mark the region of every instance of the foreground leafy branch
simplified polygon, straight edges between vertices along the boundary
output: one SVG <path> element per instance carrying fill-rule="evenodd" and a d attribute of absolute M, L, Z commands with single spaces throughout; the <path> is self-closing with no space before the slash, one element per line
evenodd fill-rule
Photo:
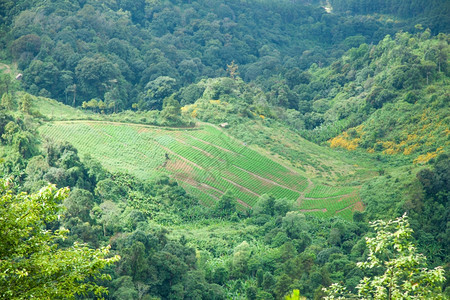
<path fill-rule="evenodd" d="M 76 295 L 85 295 L 92 294 L 98 297 L 107 292 L 106 288 L 97 284 L 96 281 L 110 279 L 108 275 L 102 273 L 102 269 L 119 260 L 119 256 L 108 257 L 110 247 L 104 247 L 100 249 L 90 249 L 85 245 L 76 243 L 71 247 L 62 249 L 58 247 L 56 240 L 65 238 L 68 231 L 64 229 L 58 230 L 49 230 L 48 225 L 52 222 L 57 221 L 61 212 L 61 204 L 68 194 L 68 188 L 58 190 L 52 185 L 42 188 L 38 193 L 29 195 L 25 193 L 15 194 L 12 189 L 14 184 L 9 180 L 0 179 L 0 299 L 49 299 L 72 298 Z"/>
<path fill-rule="evenodd" d="M 443 267 L 438 267 L 429 271 L 426 265 L 426 256 L 416 252 L 416 248 L 412 240 L 412 232 L 406 214 L 401 217 L 394 220 L 386 221 L 379 220 L 370 224 L 376 232 L 376 237 L 366 237 L 366 242 L 369 252 L 367 260 L 356 265 L 361 268 L 381 275 L 376 275 L 370 278 L 368 277 L 363 278 L 357 286 L 358 294 L 355 295 L 347 291 L 346 288 L 338 284 L 334 284 L 325 290 L 328 295 L 325 299 L 438 299 L 442 298 L 440 295 L 441 285 L 445 280 Z"/>

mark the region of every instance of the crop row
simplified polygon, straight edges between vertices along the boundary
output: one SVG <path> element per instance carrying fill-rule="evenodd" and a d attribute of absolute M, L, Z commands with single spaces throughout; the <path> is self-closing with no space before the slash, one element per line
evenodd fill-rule
<path fill-rule="evenodd" d="M 317 209 L 326 208 L 330 210 L 339 210 L 354 204 L 360 200 L 358 195 L 351 196 L 347 196 L 328 198 L 316 199 L 312 200 L 306 199 L 302 201 L 301 205 L 301 209 Z"/>
<path fill-rule="evenodd" d="M 299 193 L 293 191 L 279 186 L 269 182 L 265 182 L 261 179 L 251 175 L 246 172 L 241 170 L 233 165 L 227 165 L 226 161 L 217 160 L 217 158 L 209 156 L 199 150 L 180 143 L 171 143 L 171 150 L 206 169 L 211 173 L 215 174 L 214 178 L 225 177 L 254 192 L 260 194 L 268 193 L 280 198 L 287 198 L 293 200 L 299 197 Z"/>
<path fill-rule="evenodd" d="M 320 198 L 331 197 L 348 194 L 355 190 L 355 187 L 336 187 L 323 185 L 317 184 L 319 185 L 315 185 L 313 189 L 305 195 L 308 198 Z"/>
<path fill-rule="evenodd" d="M 341 211 L 337 212 L 334 210 L 327 210 L 326 212 L 322 211 L 316 211 L 308 212 L 307 214 L 313 215 L 317 217 L 325 218 L 329 218 L 335 216 L 339 216 L 344 219 L 350 221 L 352 220 L 353 214 L 352 207 L 347 207 L 349 208 L 346 208 Z"/>
<path fill-rule="evenodd" d="M 260 194 L 270 194 L 278 198 L 286 198 L 290 200 L 295 200 L 299 197 L 299 193 L 263 180 L 255 177 L 248 173 L 240 169 L 235 166 L 230 166 L 232 167 L 228 168 L 226 173 L 227 177 L 234 181 L 239 180 L 240 184 Z"/>
<path fill-rule="evenodd" d="M 128 139 L 124 140 L 122 135 L 113 135 L 103 132 L 99 129 L 85 124 L 80 124 L 63 124 L 44 126 L 40 128 L 40 132 L 45 136 L 49 137 L 58 142 L 63 142 L 68 141 L 78 149 L 81 155 L 88 154 L 97 159 L 102 161 L 102 164 L 107 168 L 113 171 L 127 171 L 144 176 L 148 177 L 149 169 L 153 169 L 164 162 L 164 156 L 155 144 L 143 141 L 130 143 Z"/>
<path fill-rule="evenodd" d="M 220 135 L 226 140 L 226 143 L 219 144 L 218 142 L 223 139 L 204 134 L 200 131 L 195 133 L 197 139 L 201 139 L 205 142 L 194 139 L 188 139 L 185 141 L 196 147 L 201 148 L 210 153 L 226 161 L 231 161 L 236 165 L 248 171 L 278 183 L 300 191 L 305 189 L 307 185 L 306 178 L 298 174 L 292 173 L 286 168 L 251 149 L 231 141 L 228 137 L 223 134 Z M 218 148 L 219 146 L 233 152 L 228 152 Z"/>

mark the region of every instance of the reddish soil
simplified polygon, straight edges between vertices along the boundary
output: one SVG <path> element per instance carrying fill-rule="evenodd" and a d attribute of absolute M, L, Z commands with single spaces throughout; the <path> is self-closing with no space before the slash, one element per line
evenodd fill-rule
<path fill-rule="evenodd" d="M 193 170 L 193 167 L 186 162 L 181 160 L 167 160 L 165 168 L 168 170 L 173 171 L 181 175 L 188 177 L 188 175 L 190 175 Z M 184 173 L 180 173 L 176 172 L 181 170 Z"/>
<path fill-rule="evenodd" d="M 353 207 L 352 211 L 360 211 L 360 212 L 364 211 L 364 206 L 362 202 L 360 201 L 358 201 Z"/>
<path fill-rule="evenodd" d="M 349 206 L 335 212 L 337 213 L 341 212 L 347 209 L 352 208 L 350 209 L 354 212 L 355 211 L 361 211 L 361 213 L 364 209 L 363 203 L 360 201 L 359 201 L 351 205 L 349 205 Z"/>

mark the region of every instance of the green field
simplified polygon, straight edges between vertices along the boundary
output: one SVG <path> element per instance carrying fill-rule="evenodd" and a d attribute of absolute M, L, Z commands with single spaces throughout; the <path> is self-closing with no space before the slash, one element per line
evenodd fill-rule
<path fill-rule="evenodd" d="M 211 206 L 218 200 L 225 191 L 230 190 L 237 198 L 241 208 L 253 206 L 260 195 L 271 194 L 277 198 L 285 198 L 300 204 L 300 209 L 306 213 L 331 215 L 339 214 L 350 219 L 352 210 L 359 200 L 356 187 L 333 187 L 313 183 L 298 171 L 283 165 L 267 155 L 229 136 L 215 126 L 204 124 L 194 129 L 178 129 L 123 123 L 100 121 L 56 121 L 42 125 L 39 130 L 42 136 L 58 142 L 68 141 L 78 149 L 81 156 L 88 154 L 100 161 L 107 170 L 114 172 L 127 172 L 145 180 L 158 175 L 166 174 L 177 180 L 186 191 L 198 197 L 204 205 Z M 346 201 L 338 201 L 335 196 L 342 197 Z"/>

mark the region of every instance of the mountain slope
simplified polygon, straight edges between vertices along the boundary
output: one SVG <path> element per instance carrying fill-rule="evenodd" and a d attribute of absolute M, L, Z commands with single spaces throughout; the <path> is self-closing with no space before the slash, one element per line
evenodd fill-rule
<path fill-rule="evenodd" d="M 97 121 L 60 121 L 46 123 L 39 128 L 40 134 L 45 138 L 58 142 L 69 142 L 75 146 L 82 155 L 90 154 L 94 158 L 101 162 L 104 167 L 113 172 L 125 172 L 143 179 L 148 179 L 165 173 L 175 179 L 186 191 L 195 195 L 207 206 L 211 206 L 221 198 L 226 191 L 231 191 L 243 208 L 251 208 L 262 194 L 272 194 L 276 199 L 283 198 L 297 203 L 302 211 L 329 216 L 338 214 L 351 219 L 352 209 L 362 209 L 361 205 L 354 207 L 359 200 L 357 186 L 334 186 L 316 183 L 300 174 L 305 174 L 292 167 L 284 166 L 268 155 L 229 136 L 217 128 L 206 123 L 192 129 L 178 129 L 132 124 Z"/>

